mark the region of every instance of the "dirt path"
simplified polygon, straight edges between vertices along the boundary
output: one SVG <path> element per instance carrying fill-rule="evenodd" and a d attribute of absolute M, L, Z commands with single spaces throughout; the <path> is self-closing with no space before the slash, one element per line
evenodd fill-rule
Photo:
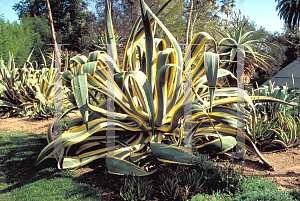
<path fill-rule="evenodd" d="M 0 117 L 0 130 L 5 130 L 10 132 L 15 131 L 30 132 L 34 132 L 37 134 L 42 134 L 46 135 L 48 129 L 51 124 L 53 124 L 55 120 L 55 118 L 41 119 L 36 119 L 28 117 L 12 117 L 6 118 Z M 67 116 L 72 117 L 80 115 L 79 111 L 75 110 L 74 112 L 70 112 Z"/>
<path fill-rule="evenodd" d="M 54 118 L 45 119 L 43 120 L 30 118 L 28 117 L 10 117 L 12 118 L 0 119 L 0 128 L 1 130 L 5 130 L 10 132 L 15 131 L 30 132 L 34 132 L 38 134 L 42 134 L 46 135 L 48 127 L 53 123 L 54 123 Z"/>
<path fill-rule="evenodd" d="M 270 171 L 266 170 L 264 166 L 258 157 L 249 158 L 244 161 L 244 175 L 248 177 L 261 175 L 265 176 L 267 180 L 275 182 L 281 190 L 290 190 L 294 188 L 300 189 L 300 147 L 296 147 L 285 150 L 274 152 L 264 152 L 263 154 L 264 158 L 268 161 L 275 167 L 275 171 Z M 27 117 L 11 117 L 13 118 L 0 119 L 0 130 L 13 131 L 34 132 L 38 134 L 42 134 L 46 135 L 48 127 L 54 122 L 54 118 L 45 119 L 45 120 L 34 119 Z M 219 159 L 215 162 L 222 164 L 228 163 L 232 164 L 235 168 L 241 168 L 241 160 L 235 160 L 231 161 L 222 159 Z M 78 110 L 76 114 L 69 114 L 70 117 L 79 115 Z"/>
<path fill-rule="evenodd" d="M 215 161 L 218 163 L 221 164 L 231 163 L 235 168 L 240 168 L 243 166 L 244 170 L 244 174 L 246 177 L 263 175 L 266 179 L 266 180 L 275 182 L 279 188 L 286 191 L 295 188 L 300 189 L 300 147 L 296 147 L 294 148 L 290 148 L 286 150 L 277 151 L 269 152 L 263 152 L 262 154 L 265 159 L 276 169 L 273 171 L 266 170 L 266 168 L 258 157 L 254 156 L 251 156 L 243 162 L 240 160 L 234 160 L 232 161 L 219 159 Z M 244 165 L 241 164 L 244 163 Z"/>

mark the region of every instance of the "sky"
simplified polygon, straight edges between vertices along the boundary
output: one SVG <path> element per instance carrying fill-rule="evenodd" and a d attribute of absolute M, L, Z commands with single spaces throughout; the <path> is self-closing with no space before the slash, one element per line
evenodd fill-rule
<path fill-rule="evenodd" d="M 4 14 L 4 18 L 9 20 L 11 22 L 18 20 L 18 17 L 16 13 L 12 8 L 12 6 L 16 3 L 20 2 L 20 0 L 0 0 L 0 15 L 3 14 Z"/>
<path fill-rule="evenodd" d="M 276 31 L 281 32 L 283 27 L 284 21 L 280 19 L 276 10 L 277 2 L 274 1 L 276 0 L 236 0 L 236 7 L 234 10 L 238 11 L 238 9 L 242 9 L 241 10 L 242 15 L 249 16 L 251 22 L 252 19 L 257 24 L 258 28 L 261 26 L 265 27 L 268 30 L 273 32 Z"/>
<path fill-rule="evenodd" d="M 280 32 L 283 27 L 283 20 L 280 20 L 280 19 L 276 10 L 276 7 L 277 3 L 273 0 L 236 0 L 236 7 L 234 10 L 238 11 L 238 9 L 242 9 L 241 10 L 242 15 L 249 16 L 250 20 L 254 20 L 258 27 L 262 26 L 264 27 L 268 30 L 273 32 L 276 31 Z M 0 0 L 0 15 L 4 13 L 4 18 L 10 20 L 8 21 L 12 22 L 19 19 L 12 7 L 14 4 L 19 2 L 21 0 Z"/>

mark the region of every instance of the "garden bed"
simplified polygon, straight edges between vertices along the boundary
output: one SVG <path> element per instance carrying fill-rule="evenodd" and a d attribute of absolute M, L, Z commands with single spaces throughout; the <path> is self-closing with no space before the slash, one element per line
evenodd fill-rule
<path fill-rule="evenodd" d="M 271 165 L 275 167 L 274 171 L 267 170 L 258 157 L 254 156 L 247 157 L 244 162 L 244 175 L 247 177 L 262 175 L 266 178 L 266 180 L 275 182 L 280 189 L 285 190 L 292 190 L 293 188 L 300 189 L 300 147 L 295 147 L 285 150 L 281 150 L 270 152 L 263 152 L 262 154 L 265 159 L 270 162 Z M 54 122 L 54 118 L 44 119 L 35 119 L 27 117 L 11 117 L 9 118 L 1 119 L 2 122 L 6 122 L 0 124 L 0 130 L 5 130 L 10 132 L 17 131 L 21 131 L 34 132 L 38 134 L 46 135 L 48 127 Z M 220 156 L 214 159 L 217 163 L 222 164 L 230 163 L 232 165 L 237 168 L 241 168 L 242 166 L 241 160 L 230 160 L 225 154 L 224 156 Z M 81 168 L 76 171 L 76 175 L 80 176 L 90 171 L 92 169 L 85 168 Z M 79 114 L 79 111 L 75 111 L 75 114 L 69 114 L 69 117 L 76 116 L 76 114 Z"/>

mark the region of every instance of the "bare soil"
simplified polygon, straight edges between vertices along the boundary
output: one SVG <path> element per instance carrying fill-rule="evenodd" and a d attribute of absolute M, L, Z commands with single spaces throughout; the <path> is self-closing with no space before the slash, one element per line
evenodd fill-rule
<path fill-rule="evenodd" d="M 55 122 L 55 118 L 41 119 L 28 117 L 17 116 L 19 117 L 10 117 L 8 118 L 4 116 L 0 118 L 0 130 L 5 130 L 9 132 L 17 131 L 28 132 L 33 132 L 37 134 L 42 134 L 46 135 L 48 130 L 49 126 Z M 80 115 L 79 109 L 74 111 L 70 112 L 67 116 L 67 117 L 72 118 L 72 117 Z"/>
<path fill-rule="evenodd" d="M 249 157 L 243 161 L 239 160 L 230 160 L 225 157 L 221 157 L 214 160 L 220 164 L 224 164 L 228 163 L 236 168 L 244 168 L 244 173 L 245 177 L 257 176 L 261 175 L 265 177 L 267 180 L 275 182 L 279 188 L 286 191 L 295 188 L 299 190 L 300 188 L 300 147 L 290 148 L 289 149 L 262 153 L 263 157 L 276 169 L 273 171 L 267 170 L 266 167 L 258 157 L 253 155 Z M 27 117 L 17 117 L 3 118 L 3 116 L 0 120 L 0 130 L 4 130 L 10 132 L 15 131 L 30 132 L 34 132 L 37 134 L 41 134 L 46 135 L 48 127 L 54 122 L 55 118 L 43 119 L 35 119 Z M 83 175 L 81 174 L 91 171 L 80 168 L 80 169 L 76 171 L 78 175 Z M 76 116 L 76 112 L 75 114 L 70 114 L 69 117 Z M 78 116 L 78 110 L 77 113 Z"/>
<path fill-rule="evenodd" d="M 219 159 L 215 159 L 216 162 L 223 165 L 228 164 L 234 167 L 239 169 L 244 168 L 244 177 L 263 176 L 269 181 L 272 181 L 278 185 L 279 189 L 286 191 L 292 190 L 293 188 L 300 189 L 300 147 L 295 147 L 293 148 L 289 148 L 285 150 L 277 150 L 270 152 L 263 152 L 262 154 L 265 159 L 274 167 L 274 171 L 268 170 L 259 157 L 252 155 L 248 157 L 243 161 L 241 160 Z"/>
<path fill-rule="evenodd" d="M 34 132 L 37 134 L 42 134 L 46 135 L 48 127 L 51 126 L 52 123 L 54 123 L 55 118 L 41 119 L 36 119 L 28 117 L 12 117 L 8 118 L 4 118 L 0 119 L 0 130 L 4 130 L 10 132 L 18 131 L 27 132 Z"/>

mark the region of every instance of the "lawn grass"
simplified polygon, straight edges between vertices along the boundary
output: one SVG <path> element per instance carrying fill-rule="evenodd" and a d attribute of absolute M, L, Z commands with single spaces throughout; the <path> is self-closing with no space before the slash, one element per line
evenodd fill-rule
<path fill-rule="evenodd" d="M 47 145 L 47 141 L 44 136 L 33 133 L 9 132 L 0 131 L 0 200 L 52 200 L 100 200 L 100 192 L 98 192 L 92 187 L 75 179 L 73 172 L 66 170 L 58 170 L 56 160 L 52 158 L 44 161 L 37 166 L 34 165 L 40 151 Z"/>

